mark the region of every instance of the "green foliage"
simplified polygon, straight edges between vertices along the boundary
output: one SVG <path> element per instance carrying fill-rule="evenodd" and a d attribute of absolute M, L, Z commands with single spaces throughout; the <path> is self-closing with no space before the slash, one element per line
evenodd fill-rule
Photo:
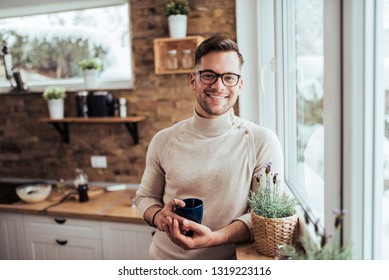
<path fill-rule="evenodd" d="M 177 0 L 169 2 L 168 2 L 165 7 L 165 16 L 167 17 L 171 15 L 188 15 L 190 11 L 188 1 L 184 0 Z"/>
<path fill-rule="evenodd" d="M 102 66 L 100 61 L 97 59 L 84 59 L 79 62 L 80 69 L 81 68 L 83 70 L 89 70 L 94 69 L 98 70 L 101 69 Z"/>
<path fill-rule="evenodd" d="M 336 216 L 334 226 L 334 233 L 329 235 L 326 234 L 325 229 L 323 233 L 319 233 L 318 221 L 314 224 L 315 232 L 317 239 L 318 240 L 314 240 L 308 236 L 300 235 L 299 240 L 304 250 L 296 250 L 290 245 L 286 246 L 283 250 L 286 255 L 290 256 L 291 259 L 300 260 L 346 260 L 351 259 L 352 252 L 350 246 L 341 245 L 339 241 L 340 241 L 340 236 L 341 228 L 343 224 L 344 211 L 339 211 Z M 306 223 L 309 224 L 309 219 L 307 218 L 306 219 Z M 305 213 L 306 218 L 307 214 L 308 213 Z"/>
<path fill-rule="evenodd" d="M 64 87 L 56 86 L 48 86 L 43 93 L 43 97 L 45 100 L 60 99 L 64 99 L 66 96 L 66 92 Z"/>
<path fill-rule="evenodd" d="M 298 202 L 294 197 L 288 195 L 280 190 L 278 177 L 278 174 L 271 174 L 271 164 L 269 163 L 266 168 L 265 173 L 257 177 L 258 187 L 255 192 L 251 191 L 248 200 L 249 207 L 253 210 L 255 214 L 268 218 L 282 218 L 291 216 L 296 213 L 295 205 L 296 206 Z"/>

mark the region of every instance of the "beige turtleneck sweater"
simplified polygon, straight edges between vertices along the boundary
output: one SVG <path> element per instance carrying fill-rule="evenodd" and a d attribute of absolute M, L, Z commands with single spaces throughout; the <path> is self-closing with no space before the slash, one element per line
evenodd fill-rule
<path fill-rule="evenodd" d="M 251 230 L 251 221 L 247 206 L 249 191 L 257 186 L 255 176 L 263 173 L 266 162 L 272 162 L 272 173 L 279 173 L 281 182 L 283 178 L 283 157 L 281 147 L 277 136 L 270 130 L 234 116 L 232 109 L 223 115 L 214 119 L 203 118 L 194 113 L 193 117 L 187 119 L 157 133 L 152 140 L 147 153 L 146 166 L 140 186 L 137 192 L 137 203 L 142 215 L 151 206 L 155 204 L 162 205 L 173 198 L 183 199 L 189 197 L 197 197 L 203 200 L 204 204 L 203 224 L 207 226 L 214 231 L 226 226 L 236 219 L 242 220 Z M 150 259 L 235 259 L 235 244 L 230 244 L 209 248 L 193 250 L 185 250 L 170 241 L 164 232 L 156 231 L 150 249 Z"/>

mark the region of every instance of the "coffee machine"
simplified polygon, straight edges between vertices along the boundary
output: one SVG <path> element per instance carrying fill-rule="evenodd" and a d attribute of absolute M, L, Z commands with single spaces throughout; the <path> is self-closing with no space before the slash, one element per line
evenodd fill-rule
<path fill-rule="evenodd" d="M 114 103 L 115 101 L 111 92 L 105 91 L 83 91 L 76 94 L 76 98 L 77 116 L 80 117 L 105 117 L 114 116 Z"/>

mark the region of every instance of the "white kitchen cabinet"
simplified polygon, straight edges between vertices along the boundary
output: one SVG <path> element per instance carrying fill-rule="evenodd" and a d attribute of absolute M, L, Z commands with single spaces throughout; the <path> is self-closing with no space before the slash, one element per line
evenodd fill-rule
<path fill-rule="evenodd" d="M 95 239 L 79 238 L 72 236 L 53 234 L 47 234 L 30 233 L 26 234 L 27 254 L 27 259 L 42 260 L 98 260 L 102 259 L 101 240 Z"/>
<path fill-rule="evenodd" d="M 100 222 L 81 219 L 77 219 L 57 217 L 53 217 L 33 215 L 24 215 L 24 223 L 26 246 L 26 255 L 27 259 L 70 259 L 83 259 L 90 260 L 103 258 L 102 251 Z"/>
<path fill-rule="evenodd" d="M 109 222 L 102 222 L 102 238 L 104 259 L 119 260 L 140 260 L 149 259 L 149 249 L 152 239 L 152 235 L 155 229 L 145 225 L 125 223 Z"/>
<path fill-rule="evenodd" d="M 117 260 L 134 260 L 149 259 L 149 249 L 152 239 L 152 233 L 156 230 L 146 225 L 120 222 L 97 221 L 93 220 L 70 218 L 55 217 L 43 215 L 26 214 L 0 213 L 0 259 L 8 259 L 12 260 L 23 259 L 54 260 L 75 260 L 73 259 L 98 260 L 106 259 Z"/>
<path fill-rule="evenodd" d="M 14 260 L 25 259 L 25 244 L 23 224 L 22 214 L 4 213 L 0 213 L 0 260 Z"/>

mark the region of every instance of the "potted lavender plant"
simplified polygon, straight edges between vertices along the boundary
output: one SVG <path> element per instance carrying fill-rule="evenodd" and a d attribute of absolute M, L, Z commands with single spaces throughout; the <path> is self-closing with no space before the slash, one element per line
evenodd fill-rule
<path fill-rule="evenodd" d="M 248 203 L 250 210 L 253 227 L 255 247 L 258 252 L 263 255 L 272 257 L 276 256 L 277 249 L 280 245 L 293 243 L 296 227 L 298 223 L 298 217 L 296 213 L 296 208 L 298 201 L 293 197 L 280 190 L 279 183 L 278 174 L 271 174 L 271 163 L 268 163 L 265 169 L 265 173 L 257 176 L 258 187 L 255 191 L 251 192 L 248 199 Z"/>

